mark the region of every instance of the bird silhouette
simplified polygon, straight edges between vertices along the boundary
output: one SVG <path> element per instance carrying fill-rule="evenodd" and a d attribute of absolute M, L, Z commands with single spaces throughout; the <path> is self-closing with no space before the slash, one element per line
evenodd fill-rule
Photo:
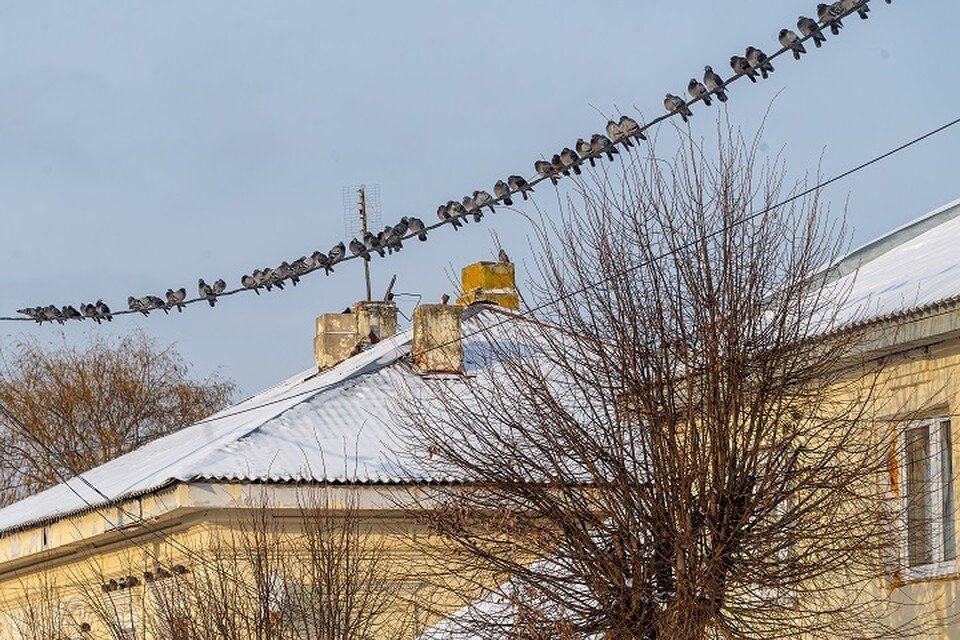
<path fill-rule="evenodd" d="M 214 307 L 216 303 L 216 295 L 214 292 L 212 287 L 205 282 L 203 278 L 200 278 L 198 282 L 198 293 L 200 298 L 206 300 L 211 307 Z"/>
<path fill-rule="evenodd" d="M 826 37 L 820 28 L 816 20 L 803 16 L 799 16 L 797 24 L 798 29 L 804 37 L 811 37 L 816 47 L 819 49 L 826 40 Z"/>
<path fill-rule="evenodd" d="M 711 66 L 707 65 L 704 69 L 704 76 L 703 81 L 707 90 L 716 95 L 720 102 L 726 102 L 728 98 L 725 91 L 724 84 L 724 80 L 717 74 L 713 70 Z"/>
<path fill-rule="evenodd" d="M 778 35 L 778 41 L 783 47 L 792 51 L 792 54 L 795 60 L 799 60 L 802 54 L 806 54 L 806 49 L 800 41 L 800 37 L 793 31 L 785 28 L 780 31 Z"/>
<path fill-rule="evenodd" d="M 529 200 L 527 192 L 533 192 L 534 190 L 522 176 L 516 175 L 510 175 L 508 179 L 507 183 L 511 191 L 519 192 L 524 200 Z"/>
<path fill-rule="evenodd" d="M 511 198 L 510 189 L 506 183 L 502 180 L 498 180 L 494 186 L 494 196 L 508 206 L 512 206 L 513 202 Z"/>

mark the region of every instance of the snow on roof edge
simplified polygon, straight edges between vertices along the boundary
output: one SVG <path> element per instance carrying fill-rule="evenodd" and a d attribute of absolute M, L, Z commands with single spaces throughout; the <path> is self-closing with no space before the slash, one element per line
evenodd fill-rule
<path fill-rule="evenodd" d="M 827 281 L 834 281 L 852 273 L 865 264 L 942 224 L 960 216 L 960 197 L 902 225 L 883 235 L 868 242 L 849 252 L 830 268 L 831 274 Z"/>

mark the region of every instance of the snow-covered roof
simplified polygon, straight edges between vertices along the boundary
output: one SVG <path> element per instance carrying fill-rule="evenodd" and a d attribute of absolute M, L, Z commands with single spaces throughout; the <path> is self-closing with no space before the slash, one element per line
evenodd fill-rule
<path fill-rule="evenodd" d="M 379 484 L 444 481 L 448 479 L 415 474 L 405 459 L 402 472 L 396 463 L 398 415 L 395 406 L 398 388 L 413 388 L 430 382 L 400 359 L 410 352 L 413 331 L 409 329 L 369 347 L 335 367 L 320 373 L 313 369 L 293 377 L 182 430 L 160 438 L 59 485 L 0 509 L 0 534 L 136 496 L 144 495 L 179 482 L 204 481 L 288 482 L 300 481 Z M 484 339 L 475 330 L 477 324 L 489 320 L 491 325 L 502 326 L 506 310 L 475 307 L 464 318 L 464 364 L 468 370 L 483 360 L 470 355 Z"/>
<path fill-rule="evenodd" d="M 164 437 L 82 474 L 82 480 L 77 478 L 0 509 L 0 534 L 127 498 L 146 494 L 178 482 L 205 481 L 385 483 L 447 481 L 415 474 L 406 463 L 402 472 L 393 461 L 397 418 L 394 408 L 398 385 L 422 385 L 428 383 L 400 359 L 411 351 L 412 329 L 378 343 L 327 371 L 306 371 L 180 431 Z M 854 251 L 833 268 L 833 285 L 849 296 L 846 307 L 860 320 L 897 314 L 960 297 L 960 199 L 934 211 Z M 476 308 L 464 317 L 465 366 L 472 366 L 470 352 L 486 339 L 470 329 L 494 313 L 502 321 L 505 310 Z"/>
<path fill-rule="evenodd" d="M 874 320 L 923 308 L 957 298 L 960 294 L 960 200 L 956 200 L 877 239 L 850 253 L 833 268 L 833 283 L 840 295 L 846 295 L 845 310 L 848 319 L 859 321 Z"/>

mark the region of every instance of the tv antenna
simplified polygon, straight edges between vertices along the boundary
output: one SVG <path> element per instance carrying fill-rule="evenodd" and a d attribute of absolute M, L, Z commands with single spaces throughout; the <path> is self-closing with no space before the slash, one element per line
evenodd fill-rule
<path fill-rule="evenodd" d="M 362 241 L 365 234 L 372 228 L 379 229 L 382 223 L 379 185 L 369 185 L 362 184 L 343 187 L 343 203 L 345 230 L 348 235 L 356 236 Z M 364 276 L 367 302 L 372 300 L 371 278 L 369 261 L 363 260 Z"/>

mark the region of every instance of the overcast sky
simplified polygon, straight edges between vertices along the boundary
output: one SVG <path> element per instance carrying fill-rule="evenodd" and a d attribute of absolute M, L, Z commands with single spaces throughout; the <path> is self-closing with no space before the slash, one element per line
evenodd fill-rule
<path fill-rule="evenodd" d="M 532 161 L 603 127 L 605 113 L 660 114 L 665 91 L 680 93 L 706 63 L 728 74 L 726 60 L 749 44 L 775 51 L 777 32 L 814 8 L 809 1 L 563 2 L 201 2 L 0 2 L 0 316 L 29 304 L 74 303 L 103 297 L 117 309 L 129 294 L 144 295 L 183 285 L 193 294 L 197 277 L 237 284 L 242 273 L 332 245 L 344 236 L 342 186 L 362 182 L 380 185 L 385 221 L 413 214 L 432 221 L 437 204 L 516 172 L 529 173 Z M 954 66 L 960 3 L 942 0 L 874 1 L 870 20 L 848 19 L 844 32 L 799 63 L 785 58 L 767 83 L 736 83 L 728 107 L 732 123 L 751 130 L 779 92 L 763 139 L 772 154 L 781 148 L 793 173 L 817 169 L 830 176 L 958 116 L 960 93 Z M 102 329 L 78 323 L 63 330 L 67 341 L 82 340 L 90 331 L 121 332 L 141 326 L 164 342 L 176 342 L 200 375 L 219 370 L 250 393 L 312 365 L 313 316 L 342 309 L 362 296 L 361 268 L 354 261 L 327 279 L 317 274 L 287 293 L 226 298 L 215 310 L 194 306 L 181 316 L 120 319 Z M 867 240 L 960 196 L 956 128 L 829 188 L 826 194 L 838 216 L 845 204 L 855 243 Z M 432 301 L 455 289 L 448 278 L 463 265 L 495 255 L 492 229 L 523 272 L 529 228 L 523 218 L 505 213 L 456 233 L 446 230 L 373 267 L 376 292 L 396 273 L 398 291 L 415 292 Z M 1 327 L 0 345 L 26 335 L 61 340 L 58 329 L 9 322 Z M 709 135 L 714 116 L 700 108 L 693 122 L 693 133 Z"/>

